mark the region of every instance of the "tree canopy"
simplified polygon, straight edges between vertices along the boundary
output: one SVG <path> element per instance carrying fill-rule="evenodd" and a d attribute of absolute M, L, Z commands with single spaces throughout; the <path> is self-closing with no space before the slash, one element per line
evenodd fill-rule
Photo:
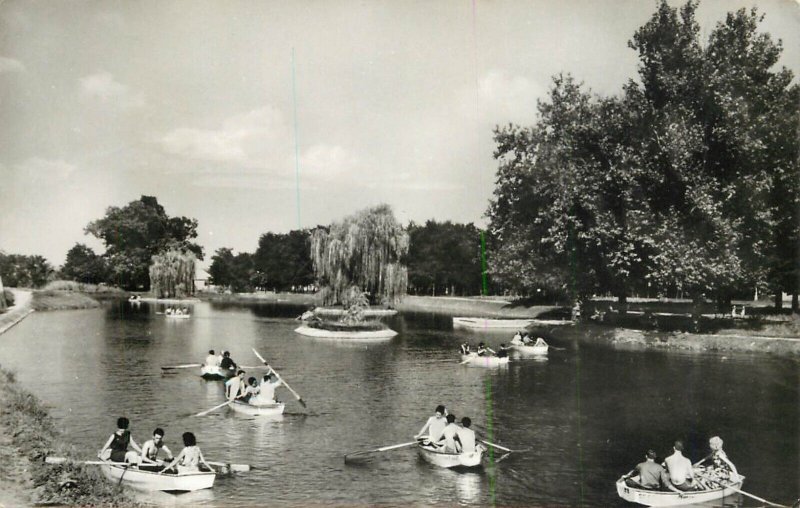
<path fill-rule="evenodd" d="M 488 212 L 492 245 L 490 270 L 494 277 L 525 293 L 538 286 L 570 290 L 576 300 L 608 291 L 622 298 L 633 291 L 651 287 L 657 294 L 713 295 L 720 299 L 757 286 L 797 292 L 798 226 L 798 90 L 788 69 L 773 69 L 781 52 L 781 44 L 756 30 L 762 18 L 756 10 L 731 12 L 713 31 L 703 47 L 695 17 L 697 2 L 691 1 L 677 9 L 662 1 L 648 22 L 635 32 L 629 46 L 639 53 L 639 82 L 628 81 L 616 97 L 597 97 L 570 76 L 556 75 L 548 99 L 540 102 L 538 123 L 527 128 L 513 125 L 495 129 L 496 157 L 499 162 L 495 191 Z"/>
<path fill-rule="evenodd" d="M 6 286 L 15 287 L 23 287 L 38 288 L 43 286 L 51 279 L 54 274 L 54 269 L 44 257 L 39 255 L 31 255 L 9 254 L 0 251 L 0 277 Z"/>
<path fill-rule="evenodd" d="M 60 270 L 61 277 L 71 280 L 86 283 L 97 284 L 106 280 L 107 269 L 105 261 L 102 257 L 97 254 L 89 247 L 83 244 L 78 243 L 67 252 L 65 263 Z"/>
<path fill-rule="evenodd" d="M 192 252 L 198 260 L 203 260 L 202 247 L 190 241 L 197 237 L 197 220 L 184 217 L 169 217 L 155 197 L 143 196 L 123 207 L 109 207 L 104 217 L 88 224 L 85 231 L 104 241 L 106 251 L 103 256 L 107 263 L 109 281 L 122 287 L 133 289 L 149 289 L 149 268 L 152 257 L 169 250 L 178 250 L 182 252 Z"/>
<path fill-rule="evenodd" d="M 326 300 L 333 302 L 341 301 L 347 290 L 353 286 L 372 295 L 373 301 L 394 302 L 406 294 L 408 276 L 406 267 L 401 261 L 409 249 L 409 236 L 397 222 L 389 205 L 378 205 L 358 212 L 326 227 L 316 228 L 311 235 L 311 255 L 314 271 L 323 289 L 327 294 Z"/>
<path fill-rule="evenodd" d="M 297 287 L 311 285 L 314 281 L 314 274 L 310 254 L 310 232 L 306 230 L 294 230 L 284 234 L 268 232 L 260 236 L 257 251 L 253 255 L 253 262 L 255 269 L 263 273 L 266 279 L 266 285 L 278 291 L 287 291 Z"/>
<path fill-rule="evenodd" d="M 171 249 L 167 251 L 153 256 L 149 269 L 150 285 L 152 291 L 157 298 L 179 298 L 194 295 L 194 279 L 197 260 L 193 252 Z"/>
<path fill-rule="evenodd" d="M 480 231 L 472 224 L 454 224 L 449 221 L 439 222 L 429 220 L 423 225 L 410 224 L 407 229 L 409 237 L 409 249 L 406 257 L 409 289 L 412 293 L 434 295 L 443 294 L 476 295 L 481 293 L 481 274 Z"/>

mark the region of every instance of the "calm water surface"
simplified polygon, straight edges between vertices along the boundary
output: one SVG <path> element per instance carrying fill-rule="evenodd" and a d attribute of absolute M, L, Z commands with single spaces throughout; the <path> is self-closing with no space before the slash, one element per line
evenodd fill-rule
<path fill-rule="evenodd" d="M 615 493 L 614 481 L 639 461 L 651 446 L 664 456 L 676 438 L 685 439 L 692 460 L 705 456 L 708 436 L 721 435 L 726 451 L 746 478 L 745 490 L 787 505 L 800 494 L 800 367 L 797 361 L 758 355 L 632 351 L 579 345 L 575 335 L 592 332 L 579 328 L 541 330 L 555 347 L 545 361 L 513 358 L 510 365 L 496 369 L 460 366 L 456 350 L 463 340 L 485 341 L 493 347 L 511 338 L 506 334 L 453 331 L 450 318 L 423 314 L 404 314 L 388 321 L 400 334 L 389 342 L 364 346 L 305 338 L 293 333 L 301 308 L 197 303 L 192 320 L 166 320 L 156 305 L 131 306 L 123 301 L 98 310 L 35 313 L 0 337 L 0 364 L 16 371 L 22 384 L 37 393 L 51 408 L 67 439 L 92 459 L 123 414 L 131 419 L 134 438 L 143 443 L 157 425 L 166 428 L 166 443 L 177 454 L 182 431 L 194 431 L 207 459 L 255 465 L 250 473 L 219 477 L 212 490 L 175 496 L 160 493 L 147 498 L 157 503 L 234 507 L 262 505 L 408 505 L 625 506 Z M 159 366 L 201 362 L 208 349 L 228 349 L 239 364 L 258 365 L 250 347 L 258 349 L 309 404 L 304 410 L 283 387 L 278 397 L 287 402 L 287 414 L 277 419 L 246 417 L 226 409 L 202 418 L 187 416 L 224 402 L 222 383 L 202 381 L 193 368 L 164 375 Z M 344 453 L 409 441 L 440 402 L 458 416 L 471 416 L 475 430 L 483 437 L 511 448 L 531 448 L 471 473 L 436 469 L 419 459 L 413 447 L 379 454 L 357 464 L 343 464 Z"/>

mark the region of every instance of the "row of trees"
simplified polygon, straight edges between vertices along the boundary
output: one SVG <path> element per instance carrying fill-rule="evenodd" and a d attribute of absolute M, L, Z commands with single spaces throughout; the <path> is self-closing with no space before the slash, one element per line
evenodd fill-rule
<path fill-rule="evenodd" d="M 577 301 L 599 293 L 613 293 L 622 300 L 632 292 L 715 297 L 721 302 L 753 289 L 792 293 L 797 306 L 800 250 L 800 175 L 798 171 L 798 137 L 800 90 L 789 69 L 773 69 L 782 53 L 781 45 L 756 29 L 762 18 L 755 10 L 731 13 L 714 29 L 705 45 L 701 44 L 694 0 L 677 9 L 662 0 L 652 18 L 636 32 L 628 45 L 640 54 L 639 81 L 629 81 L 615 97 L 597 97 L 569 76 L 556 75 L 548 99 L 540 102 L 538 123 L 529 127 L 511 125 L 495 130 L 496 154 L 499 164 L 494 195 L 487 213 L 490 220 L 490 271 L 497 280 L 524 293 L 543 287 L 569 291 Z"/>
<path fill-rule="evenodd" d="M 473 224 L 427 221 L 424 225 L 410 224 L 404 228 L 397 223 L 389 207 L 384 205 L 361 211 L 334 224 L 309 230 L 295 230 L 285 234 L 269 233 L 261 235 L 256 253 L 235 253 L 229 248 L 217 249 L 208 272 L 214 284 L 229 288 L 234 292 L 251 291 L 257 288 L 268 288 L 283 291 L 320 285 L 330 288 L 325 295 L 326 300 L 338 300 L 349 287 L 355 285 L 369 290 L 378 302 L 383 296 L 390 300 L 405 292 L 436 295 L 446 294 L 475 295 L 481 292 L 480 232 Z"/>
<path fill-rule="evenodd" d="M 15 287 L 40 287 L 44 285 L 52 279 L 55 273 L 54 269 L 44 257 L 37 255 L 30 255 L 8 254 L 0 251 L 0 278 L 6 286 Z"/>

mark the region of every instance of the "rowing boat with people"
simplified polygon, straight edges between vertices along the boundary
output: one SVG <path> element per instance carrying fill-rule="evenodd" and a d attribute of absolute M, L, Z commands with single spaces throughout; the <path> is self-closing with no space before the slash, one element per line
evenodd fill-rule
<path fill-rule="evenodd" d="M 702 490 L 681 492 L 652 490 L 641 488 L 637 488 L 627 484 L 623 479 L 618 480 L 616 484 L 617 492 L 620 497 L 627 501 L 653 507 L 660 507 L 684 505 L 709 502 L 736 495 L 741 487 L 745 477 L 740 475 L 736 480 L 724 485 L 717 483 L 715 487 Z"/>
<path fill-rule="evenodd" d="M 507 365 L 509 362 L 509 357 L 489 356 L 487 355 L 481 356 L 473 352 L 466 355 L 461 354 L 461 364 L 490 367 L 494 367 L 502 365 Z"/>
<path fill-rule="evenodd" d="M 216 472 L 210 471 L 200 471 L 177 473 L 163 473 L 159 474 L 157 470 L 140 469 L 138 466 L 109 463 L 100 466 L 105 477 L 118 484 L 122 483 L 135 489 L 149 491 L 186 492 L 212 488 L 216 477 Z"/>
<path fill-rule="evenodd" d="M 541 338 L 537 338 L 536 342 L 531 344 L 525 344 L 521 341 L 514 339 L 510 342 L 510 348 L 525 356 L 530 355 L 548 355 L 549 345 Z"/>
<path fill-rule="evenodd" d="M 438 448 L 421 443 L 417 445 L 421 457 L 426 461 L 434 465 L 445 468 L 461 467 L 467 468 L 480 467 L 484 450 L 482 447 L 478 447 L 475 451 L 466 453 L 447 453 Z"/>
<path fill-rule="evenodd" d="M 235 401 L 229 405 L 236 412 L 253 416 L 278 416 L 283 414 L 285 408 L 285 404 L 280 402 L 262 405 L 255 405 L 240 401 Z"/>

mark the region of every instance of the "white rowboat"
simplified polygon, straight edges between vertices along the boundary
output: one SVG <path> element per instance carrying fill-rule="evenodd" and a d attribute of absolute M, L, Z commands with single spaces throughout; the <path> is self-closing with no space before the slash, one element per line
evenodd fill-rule
<path fill-rule="evenodd" d="M 696 491 L 688 491 L 680 494 L 672 491 L 658 491 L 634 488 L 627 485 L 624 480 L 619 480 L 616 484 L 618 495 L 623 499 L 627 501 L 653 507 L 659 507 L 685 505 L 713 501 L 738 494 L 734 489 L 740 489 L 744 480 L 744 476 L 739 476 L 739 479 L 728 486 Z"/>
<path fill-rule="evenodd" d="M 191 314 L 165 314 L 163 315 L 167 318 L 178 319 L 189 319 L 191 316 Z"/>
<path fill-rule="evenodd" d="M 105 464 L 100 467 L 104 475 L 113 482 L 120 483 L 120 481 L 126 485 L 139 490 L 152 491 L 185 492 L 211 488 L 215 482 L 216 472 L 193 472 L 176 474 L 164 473 L 160 475 L 156 472 L 140 470 L 135 466 L 126 466 Z"/>
<path fill-rule="evenodd" d="M 520 341 L 512 340 L 510 344 L 511 348 L 525 356 L 532 355 L 548 355 L 549 345 L 542 339 L 539 337 L 535 343 L 528 345 L 525 344 Z"/>
<path fill-rule="evenodd" d="M 507 365 L 509 362 L 509 357 L 485 356 L 478 356 L 477 353 L 471 353 L 468 355 L 461 355 L 461 360 L 463 364 L 470 365 L 492 367 L 503 365 Z"/>
<path fill-rule="evenodd" d="M 462 328 L 479 329 L 508 328 L 514 328 L 521 329 L 526 327 L 532 323 L 534 319 L 498 319 L 482 318 L 460 317 L 453 317 L 453 326 Z"/>
<path fill-rule="evenodd" d="M 278 416 L 283 414 L 285 406 L 285 403 L 278 403 L 263 405 L 252 405 L 248 403 L 236 401 L 229 405 L 234 411 L 253 416 Z"/>
<path fill-rule="evenodd" d="M 303 325 L 293 330 L 297 333 L 305 336 L 321 338 L 331 338 L 354 339 L 367 341 L 384 340 L 390 339 L 397 335 L 396 331 L 389 329 L 366 331 L 334 331 L 311 327 Z"/>
<path fill-rule="evenodd" d="M 423 459 L 432 464 L 441 467 L 448 468 L 459 467 L 470 468 L 480 466 L 484 449 L 479 447 L 476 451 L 467 453 L 445 453 L 419 443 L 418 448 L 420 454 Z"/>
<path fill-rule="evenodd" d="M 200 374 L 203 379 L 210 380 L 225 380 L 235 375 L 235 371 L 230 370 L 224 371 L 218 366 L 213 366 L 203 365 L 201 368 L 201 372 Z"/>

